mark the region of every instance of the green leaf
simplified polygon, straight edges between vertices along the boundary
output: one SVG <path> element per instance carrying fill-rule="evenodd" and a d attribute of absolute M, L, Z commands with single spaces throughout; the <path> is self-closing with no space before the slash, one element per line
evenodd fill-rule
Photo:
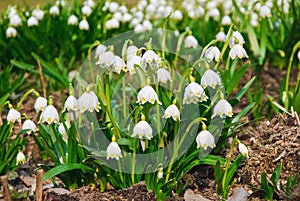
<path fill-rule="evenodd" d="M 225 183 L 224 187 L 227 187 L 229 184 L 234 174 L 237 170 L 242 161 L 243 161 L 244 158 L 240 153 L 237 158 L 235 160 L 231 165 L 227 172 L 226 179 L 225 178 Z"/>
<path fill-rule="evenodd" d="M 136 139 L 119 138 L 121 139 L 118 139 L 117 143 L 120 145 L 127 146 L 131 149 L 134 147 L 134 140 Z"/>
<path fill-rule="evenodd" d="M 276 186 L 277 188 L 277 184 L 278 180 L 280 177 L 281 172 L 282 168 L 282 164 L 281 164 L 277 166 L 272 175 L 270 179 L 270 180 L 275 188 Z"/>
<path fill-rule="evenodd" d="M 250 79 L 243 87 L 233 99 L 229 101 L 232 106 L 233 106 L 240 102 L 241 99 L 244 95 L 249 89 L 252 84 L 256 78 L 257 77 L 254 77 Z"/>

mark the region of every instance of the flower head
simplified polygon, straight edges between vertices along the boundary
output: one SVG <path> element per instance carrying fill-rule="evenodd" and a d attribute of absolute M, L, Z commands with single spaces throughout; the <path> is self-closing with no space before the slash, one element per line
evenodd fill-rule
<path fill-rule="evenodd" d="M 105 52 L 107 48 L 105 45 L 101 44 L 97 46 L 95 52 L 95 56 L 98 57 L 104 53 L 105 53 Z"/>
<path fill-rule="evenodd" d="M 142 62 L 144 67 L 146 67 L 147 64 L 151 64 L 154 63 L 158 65 L 161 63 L 161 58 L 152 50 L 148 50 L 143 54 L 142 58 Z"/>
<path fill-rule="evenodd" d="M 55 5 L 51 7 L 49 11 L 49 14 L 54 16 L 58 16 L 60 13 L 60 11 L 57 5 Z"/>
<path fill-rule="evenodd" d="M 216 46 L 212 46 L 208 48 L 205 53 L 205 57 L 209 60 L 207 61 L 213 61 L 211 60 L 215 59 L 215 61 L 219 61 L 220 57 L 220 51 Z"/>
<path fill-rule="evenodd" d="M 240 152 L 243 156 L 248 158 L 249 156 L 247 147 L 242 143 L 241 144 L 240 142 L 238 147 Z"/>
<path fill-rule="evenodd" d="M 78 107 L 81 114 L 87 110 L 89 110 L 91 112 L 95 111 L 99 112 L 100 106 L 100 102 L 99 104 L 98 98 L 95 93 L 96 92 L 88 90 L 82 94 L 78 100 Z"/>
<path fill-rule="evenodd" d="M 218 32 L 216 36 L 216 40 L 221 42 L 225 42 L 226 38 L 226 34 L 222 31 L 219 31 L 221 32 Z"/>
<path fill-rule="evenodd" d="M 297 54 L 297 56 L 300 63 L 300 49 Z"/>
<path fill-rule="evenodd" d="M 16 37 L 17 33 L 17 30 L 13 27 L 8 27 L 6 30 L 6 37 L 8 38 L 12 38 Z"/>
<path fill-rule="evenodd" d="M 186 37 L 184 43 L 185 48 L 196 48 L 198 46 L 198 42 L 196 38 L 194 36 L 190 35 Z"/>
<path fill-rule="evenodd" d="M 202 130 L 197 136 L 196 138 L 197 148 L 201 147 L 200 146 L 205 150 L 207 150 L 208 147 L 214 148 L 215 146 L 215 142 L 214 138 L 210 132 L 206 130 Z"/>
<path fill-rule="evenodd" d="M 37 112 L 42 111 L 46 108 L 47 104 L 47 99 L 46 99 L 43 97 L 38 97 L 35 102 L 34 107 L 36 111 Z"/>
<path fill-rule="evenodd" d="M 221 84 L 221 80 L 218 74 L 212 70 L 208 69 L 209 70 L 206 70 L 201 79 L 201 84 L 203 88 L 206 88 L 208 86 L 212 87 L 214 89 L 217 85 Z"/>
<path fill-rule="evenodd" d="M 18 14 L 14 14 L 9 20 L 9 24 L 14 27 L 16 27 L 22 24 L 22 20 L 20 16 Z"/>
<path fill-rule="evenodd" d="M 19 151 L 16 158 L 16 163 L 17 165 L 22 164 L 26 162 L 26 158 L 24 154 L 20 151 Z"/>
<path fill-rule="evenodd" d="M 234 45 L 238 44 L 242 46 L 245 42 L 243 37 L 240 32 L 236 31 L 235 30 L 232 34 L 232 36 L 229 42 L 230 49 L 231 47 L 232 49 Z"/>
<path fill-rule="evenodd" d="M 218 116 L 223 117 L 221 116 L 225 115 L 229 117 L 232 117 L 233 113 L 232 111 L 232 107 L 228 102 L 227 100 L 223 99 L 221 99 L 215 106 L 213 110 L 212 118 L 218 115 Z"/>
<path fill-rule="evenodd" d="M 33 16 L 38 20 L 42 20 L 44 16 L 44 11 L 40 9 L 36 8 L 38 9 L 34 9 L 32 12 L 32 16 Z"/>
<path fill-rule="evenodd" d="M 124 61 L 121 57 L 117 56 L 114 56 L 114 61 L 112 65 L 113 69 L 113 71 L 119 74 L 120 74 L 121 70 L 125 68 L 126 66 L 126 65 Z"/>
<path fill-rule="evenodd" d="M 206 101 L 208 98 L 205 93 L 203 88 L 197 83 L 193 81 L 185 88 L 184 95 L 183 104 L 188 104 L 192 102 L 195 104 L 196 103 L 199 101 L 199 102 Z"/>
<path fill-rule="evenodd" d="M 134 56 L 130 58 L 127 62 L 127 66 L 125 66 L 123 70 L 124 72 L 128 72 L 129 70 L 130 75 L 132 75 L 136 73 L 135 69 L 135 65 L 141 66 L 142 65 L 142 61 L 141 57 L 137 56 Z"/>
<path fill-rule="evenodd" d="M 27 134 L 31 134 L 32 132 L 36 132 L 38 130 L 35 123 L 31 120 L 27 119 L 27 121 L 26 119 L 22 126 L 22 130 L 28 130 L 27 133 Z"/>
<path fill-rule="evenodd" d="M 53 105 L 48 105 L 42 112 L 40 116 L 39 124 L 40 123 L 45 123 L 45 122 L 49 124 L 55 123 L 59 123 L 59 117 L 58 113 L 56 109 Z"/>
<path fill-rule="evenodd" d="M 112 141 L 108 146 L 106 151 L 107 155 L 107 161 L 109 158 L 113 158 L 111 159 L 116 158 L 114 159 L 119 160 L 119 158 L 122 158 L 121 150 L 118 144 L 116 143 L 118 142 Z"/>
<path fill-rule="evenodd" d="M 8 113 L 7 118 L 7 120 L 8 124 L 17 122 L 21 122 L 21 116 L 20 112 L 19 112 L 16 110 L 12 108 L 11 108 Z"/>
<path fill-rule="evenodd" d="M 227 15 L 226 15 L 222 17 L 221 24 L 224 25 L 231 25 L 232 23 L 231 18 Z"/>
<path fill-rule="evenodd" d="M 266 5 L 262 5 L 264 6 L 261 6 L 259 13 L 262 18 L 271 17 L 271 9 Z"/>
<path fill-rule="evenodd" d="M 169 71 L 163 68 L 159 68 L 157 71 L 157 76 L 158 82 L 165 83 L 169 80 L 170 82 L 171 80 L 171 79 Z"/>
<path fill-rule="evenodd" d="M 78 19 L 75 15 L 71 15 L 68 19 L 67 25 L 68 24 L 69 25 L 73 25 L 73 26 L 78 24 Z"/>
<path fill-rule="evenodd" d="M 65 102 L 64 106 L 64 110 L 61 112 L 70 111 L 77 111 L 78 109 L 78 102 L 76 98 L 72 95 L 70 95 Z"/>
<path fill-rule="evenodd" d="M 86 31 L 89 30 L 89 24 L 87 20 L 86 19 L 82 19 L 79 23 L 79 29 L 82 30 Z"/>
<path fill-rule="evenodd" d="M 236 44 L 230 49 L 229 54 L 229 55 L 232 60 L 236 58 L 242 59 L 243 58 L 248 58 L 248 56 L 245 50 L 242 46 L 243 45 L 237 44 Z"/>
<path fill-rule="evenodd" d="M 141 139 L 145 138 L 149 140 L 151 140 L 152 136 L 152 132 L 153 132 L 151 127 L 148 122 L 146 122 L 142 117 L 142 120 L 140 121 L 134 126 L 133 131 L 132 137 L 138 136 Z"/>
<path fill-rule="evenodd" d="M 38 25 L 38 21 L 36 17 L 32 16 L 27 20 L 27 24 L 29 28 L 30 27 L 37 26 Z"/>
<path fill-rule="evenodd" d="M 100 65 L 100 67 L 109 69 L 110 67 L 114 62 L 114 53 L 112 51 L 108 51 L 106 52 L 105 52 L 99 56 L 98 61 L 97 60 L 96 65 Z"/>
<path fill-rule="evenodd" d="M 174 121 L 175 121 L 179 120 L 180 122 L 180 112 L 176 105 L 175 104 L 171 104 L 173 105 L 168 106 L 164 113 L 163 118 L 167 118 L 165 119 L 172 117 Z"/>
<path fill-rule="evenodd" d="M 60 123 L 58 129 L 59 133 L 61 134 L 63 139 L 66 141 L 68 140 L 68 136 L 67 132 L 65 128 L 65 126 L 69 129 L 70 128 L 70 124 L 67 122 L 63 123 Z"/>
<path fill-rule="evenodd" d="M 136 46 L 132 45 L 128 47 L 126 52 L 126 56 L 127 60 L 128 60 L 137 55 L 138 48 Z"/>
<path fill-rule="evenodd" d="M 90 16 L 92 12 L 92 10 L 90 6 L 86 5 L 84 5 L 81 9 L 82 14 L 88 16 Z"/>
<path fill-rule="evenodd" d="M 157 93 L 155 91 L 151 86 L 148 85 L 144 87 L 138 92 L 137 98 L 137 100 L 138 98 L 137 103 L 142 104 L 146 104 L 144 103 L 148 102 L 152 104 L 156 103 L 155 102 L 155 100 L 158 104 L 162 104 L 161 103 L 158 99 Z"/>
<path fill-rule="evenodd" d="M 106 21 L 106 25 L 105 23 L 106 29 L 110 30 L 111 29 L 118 29 L 120 26 L 119 20 L 115 18 L 113 18 L 111 19 Z"/>

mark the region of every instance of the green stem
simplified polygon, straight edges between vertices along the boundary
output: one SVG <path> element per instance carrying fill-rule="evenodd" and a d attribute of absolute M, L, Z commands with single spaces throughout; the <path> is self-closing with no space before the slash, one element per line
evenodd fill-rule
<path fill-rule="evenodd" d="M 54 124 L 51 125 L 52 131 L 54 133 L 58 147 L 62 158 L 64 163 L 68 162 L 67 161 L 66 158 L 65 153 L 62 147 L 61 142 L 57 133 L 57 131 L 55 131 Z"/>
<path fill-rule="evenodd" d="M 158 150 L 160 145 L 160 144 L 159 142 L 161 137 L 161 133 L 159 132 L 161 132 L 160 121 L 160 105 L 158 104 L 156 104 L 156 113 L 157 127 L 158 143 Z M 157 95 L 159 91 L 158 88 L 159 84 L 158 86 L 158 79 L 156 82 L 156 87 L 155 85 L 156 89 L 156 90 Z"/>
<path fill-rule="evenodd" d="M 18 103 L 16 107 L 16 110 L 18 110 L 26 97 L 30 94 L 33 93 L 38 95 L 38 91 L 37 93 L 34 89 L 31 89 L 27 91 L 22 97 Z"/>
<path fill-rule="evenodd" d="M 127 105 L 126 100 L 126 86 L 125 73 L 122 78 L 122 89 L 123 103 L 123 115 L 125 119 L 127 115 L 126 112 L 127 114 L 127 110 L 126 103 Z"/>
<path fill-rule="evenodd" d="M 135 166 L 136 160 L 135 162 L 136 158 L 136 154 L 137 144 L 137 140 L 138 139 L 134 138 L 134 146 L 133 153 L 132 168 L 131 176 L 132 184 L 136 183 L 135 182 Z"/>

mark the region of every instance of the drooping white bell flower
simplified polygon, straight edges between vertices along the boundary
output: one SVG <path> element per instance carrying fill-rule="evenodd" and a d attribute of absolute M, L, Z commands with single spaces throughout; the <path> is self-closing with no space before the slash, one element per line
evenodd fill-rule
<path fill-rule="evenodd" d="M 240 152 L 243 156 L 248 158 L 249 156 L 248 150 L 246 146 L 242 143 L 241 144 L 240 142 L 238 147 Z"/>
<path fill-rule="evenodd" d="M 248 56 L 245 50 L 242 45 L 238 44 L 236 44 L 230 49 L 229 54 L 229 56 L 232 60 L 236 58 L 242 59 L 243 58 L 248 58 Z"/>
<path fill-rule="evenodd" d="M 181 11 L 179 10 L 175 10 L 172 16 L 170 17 L 175 20 L 179 20 L 179 21 L 183 19 L 183 15 Z"/>
<path fill-rule="evenodd" d="M 190 84 L 185 88 L 184 95 L 183 104 L 188 104 L 192 102 L 195 104 L 195 103 L 199 102 L 206 101 L 208 98 L 205 93 L 204 89 L 197 83 L 193 80 L 192 80 Z"/>
<path fill-rule="evenodd" d="M 162 104 L 161 103 L 158 99 L 157 93 L 155 91 L 151 86 L 148 85 L 144 87 L 138 92 L 137 99 L 137 103 L 142 104 L 144 104 L 148 102 L 152 104 L 156 103 L 155 102 L 155 100 L 158 104 Z"/>
<path fill-rule="evenodd" d="M 82 14 L 88 16 L 90 16 L 92 12 L 92 10 L 90 6 L 86 5 L 84 5 L 81 9 Z"/>
<path fill-rule="evenodd" d="M 73 26 L 78 24 L 78 19 L 75 15 L 71 15 L 68 19 L 67 25 L 68 23 L 68 25 L 72 25 Z"/>
<path fill-rule="evenodd" d="M 271 17 L 271 9 L 266 5 L 262 5 L 264 6 L 261 6 L 259 13 L 262 18 Z"/>
<path fill-rule="evenodd" d="M 22 126 L 22 130 L 28 130 L 27 133 L 27 134 L 31 134 L 32 132 L 36 132 L 38 130 L 35 123 L 31 120 L 27 119 L 28 120 L 25 120 Z"/>
<path fill-rule="evenodd" d="M 108 51 L 106 52 L 105 52 L 99 56 L 98 61 L 97 60 L 96 65 L 100 65 L 100 67 L 105 68 L 111 69 L 110 68 L 110 67 L 114 62 L 114 53 L 112 51 Z"/>
<path fill-rule="evenodd" d="M 128 13 L 124 13 L 122 19 L 120 20 L 124 23 L 128 22 L 132 19 L 132 15 Z"/>
<path fill-rule="evenodd" d="M 121 21 L 123 16 L 121 12 L 117 11 L 119 12 L 117 12 L 113 14 L 113 18 L 118 19 L 116 20 Z"/>
<path fill-rule="evenodd" d="M 115 2 L 110 2 L 109 4 L 109 8 L 108 8 L 111 13 L 114 13 L 118 11 L 119 7 L 119 3 Z"/>
<path fill-rule="evenodd" d="M 158 179 L 164 178 L 163 177 L 163 167 L 160 167 L 159 166 L 157 175 Z"/>
<path fill-rule="evenodd" d="M 245 42 L 243 37 L 240 32 L 236 31 L 235 30 L 232 34 L 232 36 L 229 42 L 229 45 L 231 49 L 234 45 L 238 44 L 242 46 Z"/>
<path fill-rule="evenodd" d="M 208 147 L 214 148 L 215 146 L 215 142 L 214 138 L 211 133 L 207 130 L 202 130 L 197 136 L 196 138 L 197 148 L 201 147 L 206 151 Z"/>
<path fill-rule="evenodd" d="M 20 112 L 19 112 L 16 110 L 12 108 L 11 108 L 8 113 L 7 118 L 7 120 L 8 124 L 17 122 L 21 122 L 21 116 Z"/>
<path fill-rule="evenodd" d="M 32 16 L 33 16 L 38 20 L 42 20 L 44 17 L 44 11 L 40 9 L 36 8 L 38 9 L 34 9 L 32 12 Z"/>
<path fill-rule="evenodd" d="M 30 27 L 37 26 L 38 25 L 38 21 L 36 17 L 32 16 L 27 20 L 27 24 L 29 28 Z"/>
<path fill-rule="evenodd" d="M 224 25 L 231 25 L 232 23 L 230 16 L 226 15 L 222 17 L 221 24 Z"/>
<path fill-rule="evenodd" d="M 136 46 L 132 45 L 130 47 L 129 45 L 126 52 L 126 56 L 127 60 L 128 60 L 137 55 L 138 48 Z"/>
<path fill-rule="evenodd" d="M 207 19 L 208 18 L 211 17 L 215 20 L 217 21 L 218 20 L 220 16 L 220 12 L 218 8 L 213 8 L 209 10 L 208 11 L 206 14 Z"/>
<path fill-rule="evenodd" d="M 47 104 L 47 99 L 46 99 L 43 97 L 38 97 L 35 102 L 34 107 L 34 108 L 36 111 L 37 112 L 42 111 L 46 108 Z"/>
<path fill-rule="evenodd" d="M 221 31 L 217 33 L 216 38 L 217 41 L 224 42 L 226 41 L 226 34 L 222 31 Z"/>
<path fill-rule="evenodd" d="M 157 76 L 158 82 L 165 83 L 169 80 L 170 82 L 171 80 L 170 74 L 168 70 L 163 68 L 159 68 L 157 71 Z"/>
<path fill-rule="evenodd" d="M 58 132 L 62 135 L 63 140 L 66 141 L 68 140 L 68 134 L 65 128 L 65 125 L 68 129 L 70 128 L 70 124 L 67 122 L 63 123 L 60 123 L 58 128 Z"/>
<path fill-rule="evenodd" d="M 151 127 L 148 122 L 146 122 L 142 117 L 142 120 L 140 121 L 134 126 L 133 131 L 132 137 L 138 136 L 140 140 L 145 138 L 149 140 L 153 139 L 152 138 L 152 133 L 153 131 Z"/>
<path fill-rule="evenodd" d="M 300 50 L 299 49 L 297 56 L 300 63 Z"/>
<path fill-rule="evenodd" d="M 26 158 L 24 154 L 20 151 L 19 151 L 16 158 L 16 164 L 18 165 L 22 164 L 26 162 Z"/>
<path fill-rule="evenodd" d="M 140 22 L 137 18 L 133 18 L 130 22 L 130 26 L 133 27 L 137 26 L 139 23 L 141 26 L 143 30 L 143 27 L 140 23 Z"/>
<path fill-rule="evenodd" d="M 99 112 L 99 109 L 101 109 L 100 104 L 96 95 L 94 91 L 87 89 L 86 92 L 83 93 L 78 100 L 78 105 L 80 113 L 82 113 L 88 110 L 91 112 L 95 111 Z"/>
<path fill-rule="evenodd" d="M 208 48 L 205 53 L 205 57 L 209 60 L 207 61 L 213 61 L 211 60 L 215 59 L 215 61 L 219 61 L 220 57 L 220 51 L 216 46 L 212 46 Z"/>
<path fill-rule="evenodd" d="M 17 14 L 14 14 L 9 20 L 9 24 L 14 27 L 16 27 L 22 25 L 22 21 L 21 17 Z"/>
<path fill-rule="evenodd" d="M 171 104 L 171 105 L 167 107 L 163 116 L 163 118 L 167 119 L 171 117 L 172 117 L 174 121 L 180 121 L 180 112 L 176 105 L 175 104 Z"/>
<path fill-rule="evenodd" d="M 12 38 L 16 37 L 17 33 L 17 30 L 13 27 L 8 27 L 6 30 L 6 37 L 8 38 Z"/>
<path fill-rule="evenodd" d="M 56 5 L 55 5 L 51 7 L 49 11 L 49 14 L 54 16 L 58 16 L 60 13 L 59 7 Z"/>
<path fill-rule="evenodd" d="M 135 65 L 140 66 L 142 66 L 142 60 L 140 56 L 134 56 L 128 60 L 127 63 L 127 68 L 126 66 L 123 70 L 124 72 L 128 72 L 129 70 L 130 75 L 132 75 L 136 73 L 135 69 Z"/>
<path fill-rule="evenodd" d="M 86 5 L 92 8 L 96 5 L 95 4 L 94 0 L 85 0 L 84 5 Z"/>
<path fill-rule="evenodd" d="M 127 13 L 128 11 L 128 7 L 127 9 L 126 5 L 122 5 L 119 7 L 119 11 L 122 13 Z"/>
<path fill-rule="evenodd" d="M 143 33 L 144 32 L 144 28 L 143 25 L 139 24 L 138 24 L 136 25 L 135 25 L 134 29 L 134 33 L 139 34 L 139 33 Z"/>
<path fill-rule="evenodd" d="M 107 160 L 111 158 L 113 159 L 114 157 L 116 160 L 120 160 L 118 159 L 122 158 L 121 150 L 118 144 L 116 143 L 118 142 L 112 141 L 108 146 L 106 150 L 107 158 Z"/>
<path fill-rule="evenodd" d="M 115 18 L 113 18 L 111 19 L 106 21 L 105 25 L 106 29 L 110 30 L 111 29 L 118 29 L 120 26 L 119 20 Z"/>
<path fill-rule="evenodd" d="M 95 52 L 95 56 L 96 58 L 103 54 L 106 50 L 107 48 L 105 45 L 101 44 L 97 46 Z"/>
<path fill-rule="evenodd" d="M 198 46 L 198 42 L 196 38 L 194 36 L 190 35 L 186 37 L 184 43 L 185 48 L 196 48 Z"/>
<path fill-rule="evenodd" d="M 217 73 L 214 71 L 209 69 L 207 70 L 206 70 L 201 79 L 201 84 L 203 88 L 206 88 L 208 86 L 212 87 L 214 89 L 216 86 L 221 84 L 221 79 Z"/>
<path fill-rule="evenodd" d="M 55 123 L 59 123 L 59 115 L 56 109 L 53 105 L 48 105 L 42 112 L 40 116 L 39 124 L 40 123 L 46 123 L 50 124 Z"/>
<path fill-rule="evenodd" d="M 148 20 L 144 20 L 142 24 L 142 25 L 145 31 L 146 30 L 151 30 L 152 28 L 152 23 Z"/>
<path fill-rule="evenodd" d="M 114 73 L 115 72 L 119 74 L 120 74 L 120 73 L 122 70 L 123 69 L 127 66 L 126 65 L 124 61 L 121 57 L 117 56 L 114 56 L 114 63 L 112 65 Z"/>
<path fill-rule="evenodd" d="M 147 64 L 151 65 L 153 63 L 157 64 L 158 66 L 161 62 L 161 58 L 152 50 L 148 50 L 143 54 L 142 59 L 142 63 L 145 68 L 147 65 Z"/>
<path fill-rule="evenodd" d="M 77 111 L 78 109 L 78 102 L 76 98 L 72 95 L 70 95 L 65 102 L 63 111 L 61 112 L 69 111 L 67 112 L 72 111 Z"/>
<path fill-rule="evenodd" d="M 79 29 L 81 30 L 88 31 L 89 29 L 89 24 L 87 20 L 86 19 L 82 19 L 79 23 Z"/>
<path fill-rule="evenodd" d="M 222 100 L 219 100 L 217 104 L 215 106 L 213 110 L 212 118 L 216 116 L 218 116 L 223 117 L 221 116 L 225 115 L 229 117 L 232 117 L 233 113 L 232 111 L 232 107 L 228 101 L 224 99 L 220 99 Z"/>

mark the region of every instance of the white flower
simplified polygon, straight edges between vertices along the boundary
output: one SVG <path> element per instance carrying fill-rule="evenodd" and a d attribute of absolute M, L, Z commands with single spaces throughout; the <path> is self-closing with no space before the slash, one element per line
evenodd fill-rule
<path fill-rule="evenodd" d="M 95 5 L 95 4 L 94 0 L 86 0 L 84 3 L 84 5 L 87 5 L 91 7 L 92 9 Z"/>
<path fill-rule="evenodd" d="M 184 43 L 185 48 L 196 48 L 198 46 L 198 42 L 196 38 L 194 36 L 190 35 L 186 37 Z"/>
<path fill-rule="evenodd" d="M 215 142 L 214 138 L 210 132 L 206 130 L 202 130 L 197 136 L 196 138 L 197 148 L 201 147 L 200 146 L 205 150 L 207 150 L 208 147 L 214 148 L 215 146 Z"/>
<path fill-rule="evenodd" d="M 229 116 L 227 117 L 232 117 L 233 113 L 232 111 L 232 107 L 228 102 L 228 101 L 224 99 L 220 99 L 222 100 L 219 100 L 217 104 L 215 106 L 213 110 L 212 118 L 218 115 L 221 117 L 224 115 Z"/>
<path fill-rule="evenodd" d="M 232 60 L 236 58 L 237 56 L 240 60 L 241 59 L 245 57 L 246 58 L 248 58 L 248 56 L 244 48 L 239 44 L 236 44 L 230 49 L 229 56 Z"/>
<path fill-rule="evenodd" d="M 209 70 L 206 70 L 201 79 L 201 84 L 203 88 L 206 88 L 208 86 L 212 87 L 214 89 L 219 83 L 219 85 L 221 84 L 221 80 L 218 74 L 212 70 L 208 69 Z"/>
<path fill-rule="evenodd" d="M 218 20 L 220 15 L 220 11 L 216 8 L 214 8 L 210 9 L 206 14 L 206 17 L 211 17 L 215 20 Z"/>
<path fill-rule="evenodd" d="M 77 111 L 78 109 L 78 102 L 76 98 L 72 95 L 70 95 L 65 102 L 64 106 L 64 110 L 61 112 L 70 111 Z"/>
<path fill-rule="evenodd" d="M 108 68 L 109 70 L 109 68 L 114 62 L 114 53 L 112 51 L 108 51 L 106 52 L 105 52 L 99 56 L 98 61 L 97 60 L 96 65 L 100 65 L 100 67 L 104 68 Z"/>
<path fill-rule="evenodd" d="M 149 140 L 151 140 L 152 136 L 152 131 L 153 133 L 151 126 L 150 127 L 149 123 L 142 119 L 141 121 L 140 121 L 134 126 L 133 131 L 132 137 L 138 136 L 141 139 L 145 138 Z"/>
<path fill-rule="evenodd" d="M 148 50 L 143 54 L 142 58 L 142 62 L 144 67 L 146 67 L 147 64 L 152 64 L 153 62 L 157 64 L 158 66 L 161 62 L 161 58 L 152 50 Z"/>
<path fill-rule="evenodd" d="M 48 105 L 42 113 L 41 112 L 39 123 L 45 123 L 45 122 L 49 124 L 55 123 L 59 123 L 59 117 L 58 113 L 56 109 L 53 105 Z"/>
<path fill-rule="evenodd" d="M 26 158 L 24 154 L 20 151 L 19 151 L 16 158 L 16 163 L 17 165 L 22 164 L 26 162 Z"/>
<path fill-rule="evenodd" d="M 247 147 L 242 143 L 239 143 L 239 144 L 238 148 L 240 152 L 243 156 L 248 158 L 249 156 Z"/>
<path fill-rule="evenodd" d="M 116 143 L 118 142 L 113 142 L 115 141 L 111 142 L 108 146 L 106 151 L 107 155 L 107 161 L 109 158 L 113 158 L 111 159 L 116 158 L 114 159 L 119 160 L 119 158 L 122 158 L 121 150 L 118 144 Z"/>
<path fill-rule="evenodd" d="M 220 51 L 216 46 L 212 46 L 208 48 L 205 53 L 205 57 L 209 60 L 207 61 L 213 61 L 211 60 L 215 59 L 215 61 L 219 61 L 220 57 Z"/>
<path fill-rule="evenodd" d="M 218 32 L 216 36 L 216 40 L 221 42 L 225 42 L 226 38 L 226 34 L 222 31 L 219 31 L 221 32 Z"/>
<path fill-rule="evenodd" d="M 300 51 L 299 49 L 297 56 L 299 61 L 300 61 Z"/>
<path fill-rule="evenodd" d="M 35 102 L 34 107 L 34 108 L 36 111 L 37 112 L 42 111 L 46 108 L 47 104 L 47 99 L 46 99 L 43 97 L 38 97 Z"/>
<path fill-rule="evenodd" d="M 157 71 L 157 76 L 158 82 L 166 83 L 168 80 L 171 81 L 171 79 L 169 71 L 163 68 L 159 68 Z"/>
<path fill-rule="evenodd" d="M 180 112 L 176 105 L 175 104 L 171 104 L 173 105 L 168 106 L 164 113 L 163 118 L 167 118 L 165 119 L 172 117 L 174 121 L 175 121 L 179 120 L 180 122 Z"/>
<path fill-rule="evenodd" d="M 126 52 L 126 56 L 127 60 L 131 59 L 132 57 L 136 56 L 138 49 L 136 46 L 132 45 L 128 47 Z"/>
<path fill-rule="evenodd" d="M 130 26 L 134 27 L 138 25 L 139 23 L 140 25 L 140 22 L 137 18 L 133 18 L 130 23 Z M 141 27 L 143 28 L 142 24 Z"/>
<path fill-rule="evenodd" d="M 137 100 L 138 98 L 137 103 L 142 104 L 146 104 L 144 103 L 148 102 L 152 104 L 156 103 L 155 102 L 155 100 L 158 104 L 162 104 L 161 103 L 158 99 L 157 93 L 155 91 L 151 86 L 148 85 L 144 87 L 138 92 L 137 98 Z"/>
<path fill-rule="evenodd" d="M 82 7 L 81 10 L 82 14 L 88 16 L 90 16 L 92 12 L 92 10 L 90 6 L 86 5 Z"/>
<path fill-rule="evenodd" d="M 27 133 L 28 134 L 32 133 L 33 132 L 37 131 L 37 128 L 35 123 L 31 120 L 27 119 L 27 121 L 26 119 L 22 126 L 22 130 L 28 130 Z"/>
<path fill-rule="evenodd" d="M 32 15 L 35 17 L 36 17 L 37 20 L 42 20 L 44 16 L 44 11 L 39 9 L 35 9 L 32 11 Z"/>
<path fill-rule="evenodd" d="M 109 10 L 112 14 L 113 13 L 117 12 L 119 8 L 119 4 L 116 2 L 110 2 L 109 6 Z"/>
<path fill-rule="evenodd" d="M 224 25 L 231 25 L 232 23 L 231 18 L 227 15 L 226 15 L 222 17 L 221 24 Z"/>
<path fill-rule="evenodd" d="M 88 110 L 91 112 L 95 111 L 99 112 L 100 107 L 100 103 L 98 102 L 98 98 L 95 93 L 94 91 L 85 91 L 78 100 L 78 105 L 80 113 L 82 113 Z"/>
<path fill-rule="evenodd" d="M 38 21 L 36 17 L 32 16 L 27 20 L 27 23 L 28 27 L 37 26 L 38 25 Z"/>
<path fill-rule="evenodd" d="M 137 24 L 136 26 L 135 24 L 134 31 L 136 34 L 143 33 L 144 31 L 144 29 L 143 25 L 139 24 Z"/>
<path fill-rule="evenodd" d="M 181 11 L 179 10 L 175 10 L 172 16 L 170 17 L 173 19 L 178 20 L 182 20 L 183 19 L 183 15 Z"/>
<path fill-rule="evenodd" d="M 184 95 L 183 104 L 188 104 L 192 102 L 195 104 L 196 103 L 199 101 L 199 102 L 206 101 L 208 98 L 205 93 L 203 88 L 197 83 L 192 81 L 185 89 Z"/>
<path fill-rule="evenodd" d="M 128 7 L 127 9 L 126 5 L 123 5 L 119 7 L 119 11 L 122 13 L 127 13 L 128 11 Z"/>
<path fill-rule="evenodd" d="M 230 48 L 231 48 L 236 44 L 240 44 L 242 46 L 245 42 L 243 36 L 239 33 L 241 32 L 235 31 L 234 31 L 230 40 L 229 43 Z"/>
<path fill-rule="evenodd" d="M 112 66 L 113 67 L 113 71 L 119 74 L 120 74 L 121 70 L 125 68 L 126 66 L 125 62 L 124 61 L 121 57 L 117 56 L 114 56 L 114 62 Z"/>
<path fill-rule="evenodd" d="M 95 56 L 98 57 L 106 51 L 107 47 L 104 45 L 101 44 L 97 46 L 95 52 Z"/>
<path fill-rule="evenodd" d="M 18 14 L 14 14 L 9 20 L 9 24 L 12 26 L 16 27 L 22 24 L 22 20 L 20 16 Z"/>
<path fill-rule="evenodd" d="M 106 29 L 110 30 L 111 29 L 118 29 L 120 27 L 120 23 L 119 23 L 118 19 L 114 18 L 111 19 L 106 21 L 106 25 L 105 23 Z"/>
<path fill-rule="evenodd" d="M 12 38 L 16 37 L 17 33 L 17 30 L 13 27 L 8 27 L 6 31 L 6 37 L 8 38 Z"/>
<path fill-rule="evenodd" d="M 87 20 L 85 19 L 84 19 L 80 21 L 79 24 L 79 29 L 81 30 L 85 30 L 85 31 L 89 30 L 89 24 Z"/>
<path fill-rule="evenodd" d="M 121 12 L 117 11 L 119 12 L 114 13 L 113 18 L 118 19 L 116 20 L 121 21 L 123 16 Z"/>
<path fill-rule="evenodd" d="M 68 135 L 66 131 L 65 126 L 69 129 L 71 125 L 67 122 L 66 121 L 64 126 L 64 123 L 60 123 L 58 128 L 58 132 L 62 135 L 63 140 L 66 141 L 68 140 Z"/>
<path fill-rule="evenodd" d="M 164 178 L 163 177 L 163 169 L 164 168 L 160 167 L 159 166 L 157 175 L 158 179 Z"/>
<path fill-rule="evenodd" d="M 58 6 L 65 7 L 66 4 L 64 0 L 57 0 L 55 4 Z"/>
<path fill-rule="evenodd" d="M 148 20 L 144 20 L 142 25 L 144 30 L 151 30 L 152 28 L 152 23 Z"/>
<path fill-rule="evenodd" d="M 21 122 L 21 116 L 20 112 L 19 112 L 16 110 L 12 108 L 11 108 L 8 113 L 7 118 L 7 120 L 8 124 L 13 123 L 15 123 L 15 121 L 20 122 Z"/>
<path fill-rule="evenodd" d="M 134 56 L 128 60 L 127 65 L 127 69 L 126 66 L 123 70 L 124 72 L 128 72 L 129 70 L 130 75 L 132 75 L 136 73 L 135 68 L 134 69 L 135 65 L 141 66 L 142 62 L 142 61 L 141 57 L 137 56 Z"/>
<path fill-rule="evenodd" d="M 68 19 L 68 20 L 67 24 L 70 25 L 77 25 L 78 23 L 78 19 L 75 15 L 71 15 Z"/>
<path fill-rule="evenodd" d="M 260 8 L 260 9 L 259 13 L 262 18 L 271 17 L 271 10 L 268 6 L 264 5 Z"/>
<path fill-rule="evenodd" d="M 123 16 L 121 20 L 123 23 L 129 22 L 132 18 L 132 15 L 128 13 L 124 13 L 126 14 L 123 14 Z"/>
<path fill-rule="evenodd" d="M 55 5 L 51 7 L 49 11 L 49 14 L 54 16 L 58 16 L 60 14 L 60 10 L 59 10 L 58 6 Z"/>

